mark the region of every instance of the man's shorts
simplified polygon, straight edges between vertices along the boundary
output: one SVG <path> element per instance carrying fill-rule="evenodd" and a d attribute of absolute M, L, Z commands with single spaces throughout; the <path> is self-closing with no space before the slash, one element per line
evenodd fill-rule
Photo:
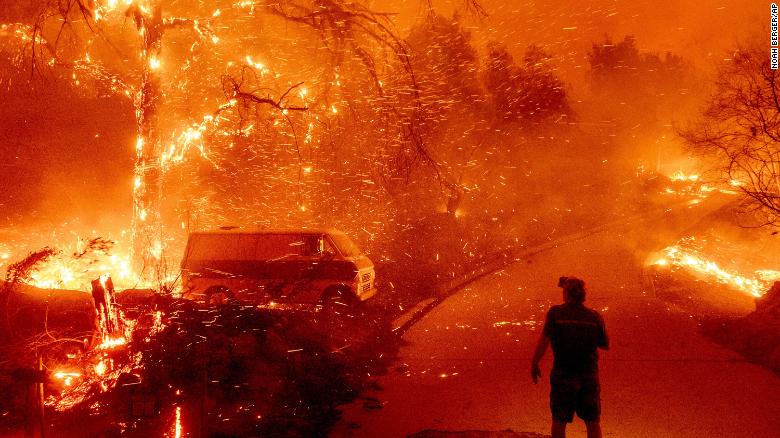
<path fill-rule="evenodd" d="M 564 377 L 552 375 L 550 379 L 551 384 L 550 403 L 553 419 L 558 422 L 569 423 L 573 421 L 575 411 L 579 418 L 587 422 L 598 422 L 600 418 L 600 385 L 597 377 Z"/>

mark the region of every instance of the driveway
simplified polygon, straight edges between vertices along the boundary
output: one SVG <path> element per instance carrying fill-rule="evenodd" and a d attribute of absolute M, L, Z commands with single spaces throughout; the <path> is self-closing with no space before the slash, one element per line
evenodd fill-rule
<path fill-rule="evenodd" d="M 577 275 L 588 283 L 587 304 L 603 314 L 611 340 L 611 350 L 601 354 L 601 364 L 604 436 L 618 437 L 780 437 L 775 424 L 780 403 L 780 377 L 701 337 L 696 318 L 656 298 L 645 277 L 644 262 L 648 252 L 659 248 L 660 241 L 647 236 L 668 235 L 669 243 L 697 213 L 681 210 L 634 220 L 520 259 L 513 264 L 472 283 L 436 307 L 403 335 L 404 344 L 395 367 L 378 381 L 382 389 L 365 396 L 378 398 L 381 409 L 359 400 L 343 407 L 345 414 L 331 436 L 400 437 L 426 429 L 451 430 L 506 430 L 545 433 L 549 431 L 548 375 L 551 364 L 550 352 L 543 363 L 544 382 L 533 386 L 529 376 L 530 360 L 547 308 L 561 301 L 561 290 L 555 286 L 559 275 Z M 570 436 L 586 436 L 581 421 L 569 427 Z"/>

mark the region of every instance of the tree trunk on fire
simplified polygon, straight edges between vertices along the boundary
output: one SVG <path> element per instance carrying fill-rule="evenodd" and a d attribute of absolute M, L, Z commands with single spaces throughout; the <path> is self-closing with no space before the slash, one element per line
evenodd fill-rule
<path fill-rule="evenodd" d="M 136 11 L 134 18 L 143 38 L 143 57 L 144 61 L 141 86 L 135 101 L 138 136 L 136 146 L 137 155 L 134 167 L 133 218 L 132 222 L 133 258 L 137 271 L 143 279 L 158 279 L 162 255 L 162 222 L 160 213 L 161 181 L 158 111 L 161 99 L 159 70 L 159 63 L 164 26 L 159 2 L 155 2 L 153 12 L 150 17 Z"/>

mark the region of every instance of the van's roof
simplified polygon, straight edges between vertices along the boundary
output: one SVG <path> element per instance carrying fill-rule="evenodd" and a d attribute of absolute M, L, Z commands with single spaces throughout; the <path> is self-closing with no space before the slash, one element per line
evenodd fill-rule
<path fill-rule="evenodd" d="M 342 232 L 333 228 L 316 228 L 294 229 L 267 229 L 245 228 L 236 227 L 236 228 L 199 231 L 190 232 L 190 235 L 209 235 L 232 234 L 309 234 L 313 235 L 326 234 L 345 234 Z"/>

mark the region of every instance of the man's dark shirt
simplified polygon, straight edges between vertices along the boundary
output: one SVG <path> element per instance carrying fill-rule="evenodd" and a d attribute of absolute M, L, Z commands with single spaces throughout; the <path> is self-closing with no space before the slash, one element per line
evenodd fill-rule
<path fill-rule="evenodd" d="M 563 377 L 598 377 L 598 358 L 597 347 L 607 348 L 609 343 L 602 317 L 596 311 L 577 303 L 567 303 L 554 306 L 548 312 L 542 333 L 550 338 L 554 357 L 552 375 Z"/>

